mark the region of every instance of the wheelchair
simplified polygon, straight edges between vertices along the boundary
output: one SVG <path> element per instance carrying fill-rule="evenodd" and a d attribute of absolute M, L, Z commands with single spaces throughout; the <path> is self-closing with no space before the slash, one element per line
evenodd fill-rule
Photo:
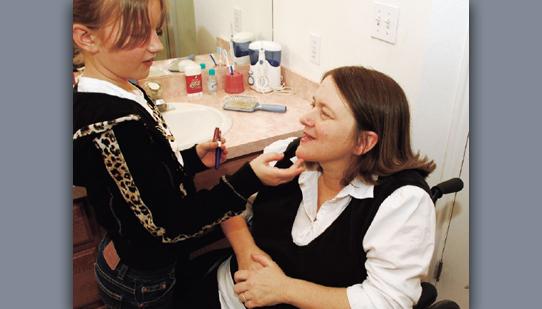
<path fill-rule="evenodd" d="M 460 309 L 458 304 L 451 300 L 442 300 L 435 302 L 438 295 L 437 291 L 434 285 L 428 282 L 421 282 L 422 292 L 417 304 L 412 309 Z M 194 258 L 194 260 L 199 260 L 198 264 L 205 265 L 201 272 L 206 274 L 200 277 L 204 277 L 211 273 L 216 267 L 232 253 L 231 249 L 222 247 L 217 249 L 216 248 L 206 252 Z M 461 191 L 464 185 L 462 180 L 459 178 L 453 178 L 431 187 L 430 192 L 431 198 L 436 207 L 436 203 L 443 195 Z M 213 238 L 215 240 L 225 240 L 219 228 L 216 232 L 203 237 L 208 239 L 202 242 L 209 244 L 210 243 L 209 238 Z"/>
<path fill-rule="evenodd" d="M 453 301 L 449 300 L 442 300 L 435 303 L 435 301 L 438 295 L 436 288 L 430 282 L 422 282 L 422 293 L 417 305 L 412 308 L 415 309 L 460 309 L 459 305 Z M 432 200 L 435 206 L 437 205 L 437 200 L 441 198 L 445 194 L 453 193 L 461 191 L 464 185 L 462 180 L 459 178 L 453 178 L 431 187 L 430 194 Z"/>

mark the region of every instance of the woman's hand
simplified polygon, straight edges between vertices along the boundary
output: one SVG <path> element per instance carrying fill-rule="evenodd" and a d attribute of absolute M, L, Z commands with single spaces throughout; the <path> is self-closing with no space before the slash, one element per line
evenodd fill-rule
<path fill-rule="evenodd" d="M 285 302 L 285 294 L 288 288 L 288 283 L 290 278 L 286 276 L 278 265 L 267 256 L 254 254 L 251 259 L 264 266 L 258 270 L 239 270 L 233 275 L 236 282 L 234 289 L 240 300 L 248 308 L 272 305 Z"/>
<path fill-rule="evenodd" d="M 196 145 L 196 151 L 198 156 L 204 165 L 209 168 L 214 167 L 215 163 L 215 151 L 219 144 L 220 143 L 210 141 Z M 222 150 L 220 160 L 221 163 L 225 161 L 227 157 L 227 149 L 225 145 L 226 140 L 223 138 L 221 138 L 221 143 L 220 147 Z"/>
<path fill-rule="evenodd" d="M 281 160 L 285 154 L 281 153 L 274 153 L 265 153 L 260 155 L 251 161 L 250 164 L 254 172 L 263 184 L 270 186 L 275 186 L 290 181 L 304 170 L 303 160 L 299 159 L 287 169 L 283 169 L 270 166 L 269 162 Z"/>

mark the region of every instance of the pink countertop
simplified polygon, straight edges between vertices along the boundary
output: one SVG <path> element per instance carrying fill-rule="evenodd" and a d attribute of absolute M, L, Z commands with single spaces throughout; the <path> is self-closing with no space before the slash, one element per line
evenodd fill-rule
<path fill-rule="evenodd" d="M 222 79 L 224 72 L 224 68 L 220 67 L 217 74 L 218 80 L 218 90 L 215 95 L 211 95 L 206 92 L 206 75 L 203 76 L 204 95 L 197 97 L 186 97 L 184 73 L 174 73 L 166 70 L 172 60 L 155 61 L 149 78 L 138 82 L 143 85 L 145 81 L 152 80 L 159 82 L 163 88 L 162 97 L 167 103 L 178 104 L 182 102 L 189 102 L 195 104 L 200 104 L 220 110 L 232 119 L 232 128 L 224 134 L 229 153 L 227 158 L 231 159 L 252 153 L 260 151 L 267 145 L 277 140 L 293 136 L 301 136 L 303 128 L 299 121 L 300 116 L 310 110 L 310 102 L 299 95 L 294 94 L 278 93 L 261 94 L 249 88 L 245 81 L 245 91 L 239 95 L 249 95 L 256 96 L 261 103 L 274 103 L 287 105 L 287 113 L 277 113 L 258 111 L 251 113 L 228 111 L 222 109 L 222 101 L 225 96 L 229 95 L 223 91 Z M 209 56 L 196 56 L 196 62 L 200 63 L 205 62 L 208 68 L 213 67 Z M 240 72 L 246 77 L 248 66 L 239 67 Z"/>

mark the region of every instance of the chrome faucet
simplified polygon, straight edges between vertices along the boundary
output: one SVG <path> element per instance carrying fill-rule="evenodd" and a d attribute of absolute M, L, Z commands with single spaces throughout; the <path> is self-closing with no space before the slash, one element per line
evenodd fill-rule
<path fill-rule="evenodd" d="M 168 110 L 169 108 L 168 104 L 162 99 L 157 99 L 155 102 L 155 104 L 162 113 Z"/>
<path fill-rule="evenodd" d="M 158 82 L 154 81 L 147 81 L 144 85 L 144 87 L 148 94 L 160 111 L 160 112 L 164 112 L 168 110 L 168 105 L 162 98 L 162 88 L 160 84 Z"/>

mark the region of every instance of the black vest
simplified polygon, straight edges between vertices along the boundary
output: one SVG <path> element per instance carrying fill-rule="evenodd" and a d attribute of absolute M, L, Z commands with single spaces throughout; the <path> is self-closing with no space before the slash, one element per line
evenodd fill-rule
<path fill-rule="evenodd" d="M 407 170 L 385 177 L 381 177 L 378 183 L 374 188 L 374 198 L 352 199 L 349 205 L 340 215 L 322 234 L 305 246 L 298 246 L 292 241 L 291 231 L 302 197 L 298 182 L 298 177 L 288 183 L 275 187 L 266 187 L 259 192 L 253 205 L 254 217 L 252 231 L 257 244 L 261 249 L 269 254 L 288 276 L 331 287 L 346 287 L 363 282 L 367 275 L 365 267 L 366 255 L 362 246 L 363 239 L 381 204 L 389 195 L 402 186 L 409 185 L 417 186 L 429 192 L 429 188 L 421 174 L 414 170 Z M 282 160 L 277 163 L 276 167 L 286 167 L 292 164 L 289 159 L 294 155 L 300 140 L 296 139 L 289 145 Z M 293 308 L 289 305 L 278 305 L 271 308 Z"/>

